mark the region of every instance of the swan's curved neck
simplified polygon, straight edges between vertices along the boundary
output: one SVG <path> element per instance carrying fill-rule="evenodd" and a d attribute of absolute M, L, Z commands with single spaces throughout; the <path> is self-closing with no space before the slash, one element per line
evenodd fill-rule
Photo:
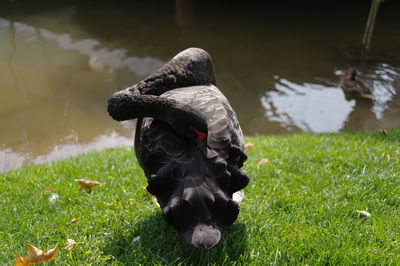
<path fill-rule="evenodd" d="M 191 140 L 198 142 L 205 140 L 207 133 L 207 125 L 206 121 L 199 112 L 194 109 L 189 105 L 181 103 L 175 100 L 163 97 L 150 95 L 133 95 L 123 92 L 119 93 L 115 93 L 108 101 L 108 112 L 113 119 L 120 121 L 138 118 L 150 117 L 161 120 L 167 123 L 179 133 Z"/>

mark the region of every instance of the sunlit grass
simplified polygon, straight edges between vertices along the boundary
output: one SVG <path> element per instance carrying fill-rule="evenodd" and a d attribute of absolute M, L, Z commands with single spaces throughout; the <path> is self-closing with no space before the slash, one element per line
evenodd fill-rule
<path fill-rule="evenodd" d="M 384 135 L 377 133 L 306 134 L 287 136 L 268 136 L 247 138 L 255 147 L 247 153 L 249 158 L 243 169 L 252 179 L 246 190 L 238 220 L 224 233 L 221 243 L 212 250 L 203 250 L 190 247 L 183 243 L 175 232 L 164 222 L 158 208 L 142 190 L 146 183 L 145 178 L 135 159 L 132 148 L 112 149 L 46 165 L 30 166 L 0 175 L 0 265 L 11 265 L 15 259 L 15 254 L 26 255 L 26 246 L 29 242 L 43 250 L 59 246 L 61 251 L 57 258 L 47 265 L 59 265 L 182 264 L 249 264 L 266 265 L 271 263 L 288 264 L 397 264 L 400 260 L 400 174 L 399 158 L 400 130 L 394 129 Z M 91 179 L 102 183 L 90 193 L 81 190 L 74 179 Z M 70 253 L 62 249 L 68 237 L 79 243 Z M 357 213 L 357 209 L 371 213 L 370 217 Z M 257 164 L 263 158 L 269 159 L 270 164 Z M 42 192 L 49 187 L 53 188 L 52 192 L 46 195 Z M 76 225 L 71 223 L 71 219 L 77 219 Z"/>

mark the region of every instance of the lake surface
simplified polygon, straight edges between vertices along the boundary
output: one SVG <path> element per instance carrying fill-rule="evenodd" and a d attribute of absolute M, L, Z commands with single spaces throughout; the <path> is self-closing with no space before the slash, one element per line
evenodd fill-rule
<path fill-rule="evenodd" d="M 231 2 L 193 1 L 176 0 L 172 1 L 132 1 L 128 4 L 121 1 L 98 1 L 94 4 L 69 1 L 35 1 L 35 5 L 28 1 L 0 2 L 0 168 L 0 172 L 29 163 L 40 163 L 60 159 L 88 151 L 133 144 L 134 121 L 116 123 L 106 113 L 107 98 L 113 93 L 143 79 L 183 49 L 190 47 L 200 47 L 208 51 L 213 58 L 218 86 L 228 98 L 236 111 L 245 135 L 270 134 L 282 134 L 300 132 L 332 132 L 386 128 L 400 126 L 400 21 L 399 17 L 400 5 L 398 1 L 387 1 L 380 7 L 372 41 L 372 47 L 368 52 L 361 50 L 361 41 L 371 2 L 321 1 L 294 4 L 288 1 L 266 5 L 250 2 L 242 6 Z M 350 66 L 356 68 L 362 77 L 372 88 L 376 97 L 375 101 L 347 101 L 338 85 L 341 75 Z"/>

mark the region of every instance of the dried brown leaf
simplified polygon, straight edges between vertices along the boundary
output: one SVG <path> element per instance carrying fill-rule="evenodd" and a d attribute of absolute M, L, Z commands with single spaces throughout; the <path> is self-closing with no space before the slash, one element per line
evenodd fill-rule
<path fill-rule="evenodd" d="M 253 149 L 254 147 L 255 146 L 251 143 L 246 143 L 245 146 L 245 150 L 248 151 Z"/>
<path fill-rule="evenodd" d="M 16 260 L 15 264 L 18 266 L 27 266 L 44 262 L 54 259 L 57 255 L 60 249 L 56 248 L 45 251 L 42 250 L 30 244 L 28 244 L 28 256 L 23 257 L 19 255 L 16 256 Z"/>
<path fill-rule="evenodd" d="M 23 257 L 19 255 L 16 255 L 16 259 L 15 264 L 17 266 L 28 266 L 33 264 L 27 260 L 29 259 L 27 257 Z"/>
<path fill-rule="evenodd" d="M 387 131 L 384 129 L 380 129 L 379 132 L 381 135 L 387 135 Z"/>
<path fill-rule="evenodd" d="M 77 242 L 76 242 L 72 239 L 67 239 L 65 248 L 63 248 L 67 251 L 71 251 L 77 244 Z"/>
<path fill-rule="evenodd" d="M 153 197 L 155 195 L 153 195 L 148 191 L 146 187 L 142 187 L 142 189 L 144 193 L 149 195 Z"/>
<path fill-rule="evenodd" d="M 100 183 L 96 181 L 81 179 L 75 179 L 75 182 L 79 183 L 81 189 L 84 189 L 90 192 L 95 187 L 99 185 L 100 185 Z"/>
<path fill-rule="evenodd" d="M 255 256 L 255 252 L 254 248 L 253 248 L 250 253 L 250 258 L 254 258 Z"/>
<path fill-rule="evenodd" d="M 51 193 L 54 189 L 50 187 L 46 188 L 43 192 L 44 195 L 47 195 Z"/>
<path fill-rule="evenodd" d="M 357 213 L 361 214 L 368 217 L 368 216 L 372 216 L 371 215 L 369 212 L 362 210 L 361 211 L 357 210 Z"/>
<path fill-rule="evenodd" d="M 259 165 L 267 165 L 271 164 L 270 160 L 266 158 L 262 159 L 261 159 L 258 164 Z"/>

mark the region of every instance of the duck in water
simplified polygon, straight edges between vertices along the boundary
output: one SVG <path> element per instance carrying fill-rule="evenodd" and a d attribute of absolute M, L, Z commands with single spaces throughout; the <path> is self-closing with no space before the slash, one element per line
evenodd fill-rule
<path fill-rule="evenodd" d="M 370 99 L 374 99 L 374 96 L 371 90 L 368 86 L 362 79 L 358 78 L 356 70 L 352 68 L 350 68 L 344 72 L 344 76 L 342 78 L 340 82 L 340 86 L 342 89 L 344 93 L 347 100 L 355 99 L 360 98 Z"/>
<path fill-rule="evenodd" d="M 239 211 L 238 203 L 232 200 L 233 193 L 245 187 L 249 181 L 249 177 L 240 170 L 246 158 L 243 135 L 235 113 L 228 101 L 216 86 L 211 58 L 207 52 L 198 48 L 189 48 L 178 54 L 165 65 L 144 80 L 124 90 L 114 93 L 108 101 L 108 112 L 113 119 L 120 121 L 138 118 L 135 136 L 135 151 L 138 161 L 144 172 L 148 182 L 147 190 L 156 197 L 166 221 L 173 226 L 186 242 L 197 247 L 210 248 L 218 244 L 224 227 L 231 225 L 237 218 Z"/>

